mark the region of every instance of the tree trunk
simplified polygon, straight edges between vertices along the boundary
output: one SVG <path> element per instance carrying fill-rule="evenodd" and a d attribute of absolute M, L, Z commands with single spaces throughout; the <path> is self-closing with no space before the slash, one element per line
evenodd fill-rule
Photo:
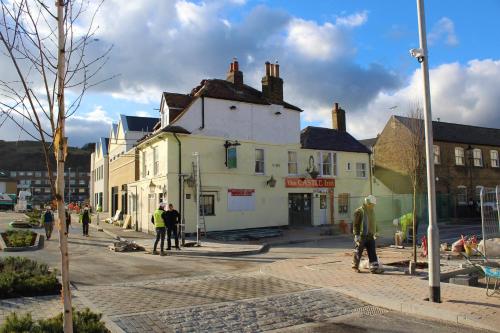
<path fill-rule="evenodd" d="M 65 108 L 64 99 L 65 69 L 65 42 L 64 19 L 64 12 L 65 4 L 63 0 L 58 0 L 57 4 L 58 30 L 58 128 L 54 137 L 57 163 L 57 178 L 56 195 L 58 215 L 59 237 L 61 257 L 62 291 L 63 307 L 64 307 L 63 318 L 63 327 L 65 333 L 73 333 L 72 312 L 71 298 L 69 282 L 69 258 L 65 220 L 64 191 L 64 187 L 65 183 L 64 178 L 65 157 L 67 143 L 65 137 Z"/>

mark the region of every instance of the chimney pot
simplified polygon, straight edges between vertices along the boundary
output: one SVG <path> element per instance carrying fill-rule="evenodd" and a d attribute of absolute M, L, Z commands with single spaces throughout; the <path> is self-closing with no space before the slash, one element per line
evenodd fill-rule
<path fill-rule="evenodd" d="M 266 61 L 265 64 L 265 74 L 268 78 L 271 74 L 271 66 L 269 61 Z"/>
<path fill-rule="evenodd" d="M 274 67 L 275 67 L 275 69 L 274 76 L 278 78 L 280 77 L 279 72 L 279 65 L 277 61 Z"/>
<path fill-rule="evenodd" d="M 332 111 L 332 128 L 340 132 L 346 132 L 346 121 L 345 110 L 341 109 L 338 104 L 339 103 L 334 103 L 334 108 Z"/>
<path fill-rule="evenodd" d="M 227 74 L 227 81 L 233 83 L 235 86 L 240 88 L 243 84 L 243 73 L 239 70 L 239 66 L 238 62 L 236 58 L 233 58 L 232 62 L 230 64 L 230 68 Z"/>
<path fill-rule="evenodd" d="M 265 75 L 262 79 L 262 92 L 265 98 L 272 103 L 279 104 L 283 102 L 283 80 L 279 76 L 279 64 L 272 64 L 268 61 L 266 61 L 265 66 L 266 71 Z"/>

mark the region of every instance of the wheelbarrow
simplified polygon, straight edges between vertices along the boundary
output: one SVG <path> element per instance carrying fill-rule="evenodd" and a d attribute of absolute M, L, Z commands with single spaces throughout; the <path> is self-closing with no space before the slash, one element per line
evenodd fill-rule
<path fill-rule="evenodd" d="M 483 258 L 479 260 L 475 260 L 471 259 L 471 257 L 464 253 L 461 254 L 466 260 L 470 264 L 475 267 L 483 271 L 485 276 L 486 284 L 486 296 L 492 296 L 496 294 L 500 294 L 500 267 L 499 263 L 489 261 L 479 250 L 475 249 L 473 251 Z"/>

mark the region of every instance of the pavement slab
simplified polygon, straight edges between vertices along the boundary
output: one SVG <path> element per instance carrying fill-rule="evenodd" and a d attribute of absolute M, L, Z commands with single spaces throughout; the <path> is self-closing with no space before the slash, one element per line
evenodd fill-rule
<path fill-rule="evenodd" d="M 261 272 L 292 281 L 307 283 L 318 287 L 329 288 L 374 305 L 390 309 L 468 325 L 478 328 L 499 331 L 500 323 L 500 297 L 486 297 L 484 289 L 441 283 L 442 304 L 432 303 L 425 300 L 429 294 L 428 281 L 420 276 L 409 276 L 396 269 L 390 269 L 381 275 L 371 274 L 366 271 L 359 273 L 353 272 L 351 268 L 351 252 L 347 252 L 323 256 L 313 259 L 296 259 L 286 260 L 269 264 L 261 268 Z M 395 251 L 379 251 L 379 258 L 386 263 L 391 261 L 404 259 Z"/>
<path fill-rule="evenodd" d="M 343 294 L 326 289 L 312 289 L 293 293 L 226 302 L 167 310 L 155 311 L 140 314 L 109 317 L 120 327 L 127 332 L 153 332 L 157 330 L 164 332 L 257 332 L 270 331 L 287 327 L 299 325 L 310 322 L 322 322 L 338 316 L 345 315 L 370 305 Z"/>

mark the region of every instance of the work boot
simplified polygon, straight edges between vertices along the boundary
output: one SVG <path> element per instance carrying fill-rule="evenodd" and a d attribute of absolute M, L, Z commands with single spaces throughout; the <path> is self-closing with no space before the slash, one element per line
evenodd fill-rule
<path fill-rule="evenodd" d="M 352 268 L 355 272 L 359 273 L 360 272 L 359 268 L 359 264 L 360 262 L 356 255 L 354 255 L 353 258 L 352 264 Z"/>
<path fill-rule="evenodd" d="M 375 274 L 382 274 L 384 271 L 384 269 L 377 264 L 379 263 L 374 263 L 376 264 L 370 264 L 370 269 L 369 267 L 370 273 Z"/>
<path fill-rule="evenodd" d="M 158 255 L 158 252 L 155 250 L 153 250 L 152 255 Z"/>
<path fill-rule="evenodd" d="M 163 251 L 161 251 L 160 254 L 160 256 L 166 256 L 166 253 Z"/>

